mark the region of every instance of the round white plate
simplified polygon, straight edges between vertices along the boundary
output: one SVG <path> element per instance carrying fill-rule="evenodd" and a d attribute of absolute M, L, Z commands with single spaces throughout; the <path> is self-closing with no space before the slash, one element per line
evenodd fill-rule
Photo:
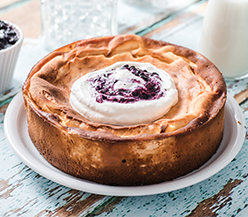
<path fill-rule="evenodd" d="M 149 195 L 167 192 L 193 185 L 206 179 L 213 175 L 222 169 L 237 155 L 243 144 L 245 137 L 245 122 L 243 114 L 237 102 L 229 95 L 228 96 L 225 109 L 226 113 L 225 120 L 224 137 L 216 154 L 205 164 L 200 168 L 187 175 L 171 181 L 167 181 L 162 183 L 144 186 L 138 186 L 128 187 L 103 185 L 73 177 L 57 169 L 47 162 L 40 154 L 32 143 L 28 134 L 26 115 L 22 94 L 19 92 L 9 105 L 5 116 L 4 127 L 6 137 L 13 150 L 24 163 L 41 175 L 53 181 L 65 186 L 75 189 L 91 193 L 106 195 L 125 196 L 136 196 Z"/>

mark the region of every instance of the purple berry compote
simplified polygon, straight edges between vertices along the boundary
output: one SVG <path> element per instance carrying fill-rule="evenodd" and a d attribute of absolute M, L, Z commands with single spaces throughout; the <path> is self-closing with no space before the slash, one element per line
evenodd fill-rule
<path fill-rule="evenodd" d="M 138 101 L 158 99 L 163 96 L 166 89 L 161 89 L 161 79 L 158 73 L 154 72 L 149 72 L 145 69 L 136 68 L 134 65 L 130 66 L 126 64 L 122 66 L 117 70 L 127 70 L 135 76 L 130 78 L 130 77 L 126 79 L 126 82 L 136 84 L 131 88 L 125 87 L 126 83 L 117 89 L 115 84 L 121 81 L 115 76 L 116 70 L 117 69 L 113 69 L 103 74 L 98 75 L 95 77 L 90 77 L 87 81 L 89 82 L 95 96 L 97 102 L 102 103 L 105 101 L 121 103 L 133 103 Z"/>
<path fill-rule="evenodd" d="M 5 49 L 16 43 L 18 40 L 19 39 L 17 31 L 11 26 L 5 22 L 0 20 L 0 50 Z"/>

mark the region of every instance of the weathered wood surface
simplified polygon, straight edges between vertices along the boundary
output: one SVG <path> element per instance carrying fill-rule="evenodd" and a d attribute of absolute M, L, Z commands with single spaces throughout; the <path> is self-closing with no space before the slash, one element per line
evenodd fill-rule
<path fill-rule="evenodd" d="M 25 42 L 21 52 L 12 88 L 5 96 L 0 96 L 0 216 L 102 216 L 172 216 L 248 216 L 248 147 L 247 136 L 242 148 L 238 155 L 222 170 L 208 179 L 192 186 L 171 192 L 148 196 L 136 197 L 125 197 L 105 196 L 92 194 L 79 191 L 62 186 L 47 179 L 34 172 L 19 159 L 14 153 L 10 147 L 5 137 L 3 127 L 4 115 L 13 95 L 18 92 L 30 68 L 37 60 L 47 53 L 40 45 L 38 39 L 32 40 L 27 39 Z M 199 40 L 204 10 L 206 5 L 204 3 L 196 5 L 189 10 L 181 13 L 174 17 L 172 21 L 166 20 L 140 33 L 149 37 L 183 45 L 196 50 Z M 236 100 L 240 105 L 246 119 L 246 124 L 248 117 L 248 79 L 244 79 L 239 81 L 227 81 L 228 91 Z M 25 13 L 21 10 L 29 10 L 32 5 L 38 5 L 38 0 L 26 1 L 22 8 L 13 9 L 14 13 Z M 38 35 L 32 35 L 28 27 L 26 30 L 28 37 L 38 38 Z M 3 15 L 11 16 L 9 11 L 4 14 L 0 14 L 0 20 Z M 36 16 L 35 13 L 31 16 Z"/>

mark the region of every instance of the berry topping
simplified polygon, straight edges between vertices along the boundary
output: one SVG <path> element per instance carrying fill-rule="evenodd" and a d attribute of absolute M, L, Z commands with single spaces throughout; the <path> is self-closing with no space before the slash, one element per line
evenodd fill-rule
<path fill-rule="evenodd" d="M 161 79 L 159 75 L 155 72 L 149 72 L 145 70 L 137 68 L 134 66 L 130 66 L 126 64 L 117 69 L 113 69 L 101 75 L 98 75 L 94 77 L 90 77 L 87 81 L 88 81 L 93 91 L 92 91 L 95 98 L 98 103 L 102 103 L 105 101 L 123 103 L 133 103 L 138 101 L 151 100 L 158 99 L 164 95 L 165 89 L 161 91 Z"/>
<path fill-rule="evenodd" d="M 12 45 L 16 43 L 18 40 L 18 35 L 16 31 L 13 27 L 6 23 L 0 20 L 0 50 L 7 48 Z"/>

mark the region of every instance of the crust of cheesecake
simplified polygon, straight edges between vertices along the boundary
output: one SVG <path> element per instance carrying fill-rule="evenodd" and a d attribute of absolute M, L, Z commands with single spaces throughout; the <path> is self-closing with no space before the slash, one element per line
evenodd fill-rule
<path fill-rule="evenodd" d="M 200 54 L 192 50 L 180 46 L 135 35 L 118 35 L 78 41 L 51 52 L 34 66 L 30 72 L 23 86 L 23 95 L 27 114 L 29 135 L 35 146 L 47 161 L 59 169 L 74 176 L 99 183 L 111 185 L 121 185 L 125 186 L 153 184 L 177 178 L 198 168 L 208 161 L 218 148 L 223 136 L 226 94 L 226 87 L 225 82 L 220 72 L 210 61 Z M 92 122 L 75 111 L 69 103 L 70 89 L 74 82 L 83 75 L 111 65 L 118 61 L 126 61 L 149 62 L 170 74 L 178 90 L 179 96 L 178 103 L 171 108 L 164 116 L 150 123 L 131 126 L 119 126 Z"/>

